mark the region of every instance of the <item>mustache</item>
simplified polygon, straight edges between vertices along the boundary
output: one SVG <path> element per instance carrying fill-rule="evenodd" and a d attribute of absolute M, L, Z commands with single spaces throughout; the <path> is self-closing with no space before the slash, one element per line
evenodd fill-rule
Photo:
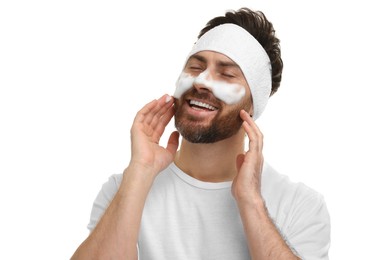
<path fill-rule="evenodd" d="M 195 98 L 200 99 L 207 102 L 207 101 L 211 103 L 220 105 L 221 101 L 215 97 L 212 93 L 213 92 L 208 91 L 200 93 L 194 88 L 192 88 L 189 90 L 183 95 L 184 99 Z"/>

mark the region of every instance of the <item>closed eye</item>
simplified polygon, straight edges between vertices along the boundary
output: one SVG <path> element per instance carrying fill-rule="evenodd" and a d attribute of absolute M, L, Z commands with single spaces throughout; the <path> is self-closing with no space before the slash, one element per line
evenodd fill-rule
<path fill-rule="evenodd" d="M 190 66 L 189 69 L 194 71 L 198 71 L 203 70 L 201 67 L 195 66 Z"/>
<path fill-rule="evenodd" d="M 230 78 L 234 78 L 235 76 L 232 74 L 224 73 L 220 74 L 224 77 Z"/>

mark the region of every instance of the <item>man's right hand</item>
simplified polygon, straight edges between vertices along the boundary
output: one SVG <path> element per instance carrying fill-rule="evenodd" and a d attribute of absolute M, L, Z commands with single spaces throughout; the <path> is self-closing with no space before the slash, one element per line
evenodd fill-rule
<path fill-rule="evenodd" d="M 161 171 L 167 167 L 173 160 L 178 147 L 179 133 L 176 131 L 171 134 L 166 148 L 159 145 L 160 139 L 167 125 L 170 121 L 175 113 L 173 105 L 173 98 L 167 94 L 156 100 L 152 101 L 146 105 L 136 114 L 131 130 L 131 158 L 129 167 L 142 168 L 154 174 L 154 177 Z"/>

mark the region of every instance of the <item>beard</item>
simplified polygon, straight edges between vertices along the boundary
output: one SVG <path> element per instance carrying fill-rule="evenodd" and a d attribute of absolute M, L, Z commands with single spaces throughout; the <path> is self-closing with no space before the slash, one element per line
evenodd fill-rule
<path fill-rule="evenodd" d="M 250 101 L 243 101 L 229 108 L 225 106 L 220 106 L 215 116 L 209 123 L 199 122 L 199 119 L 189 115 L 186 115 L 182 107 L 185 101 L 184 94 L 180 101 L 175 98 L 175 106 L 176 110 L 175 117 L 175 127 L 182 136 L 183 138 L 192 143 L 214 143 L 230 137 L 237 133 L 241 127 L 243 122 L 239 114 L 242 109 L 248 111 L 251 105 Z M 209 100 L 216 102 L 210 93 L 203 93 L 201 94 L 195 91 L 191 91 L 191 97 L 196 97 L 206 101 Z"/>

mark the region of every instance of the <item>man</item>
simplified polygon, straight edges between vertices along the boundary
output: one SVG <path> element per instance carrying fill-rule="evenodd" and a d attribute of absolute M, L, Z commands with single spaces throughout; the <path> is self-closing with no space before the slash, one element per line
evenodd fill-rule
<path fill-rule="evenodd" d="M 290 182 L 288 178 L 275 172 L 262 158 L 263 136 L 255 122 L 264 109 L 269 96 L 276 92 L 280 84 L 283 65 L 280 55 L 279 41 L 275 36 L 273 26 L 262 13 L 243 8 L 212 19 L 202 31 L 187 59 L 183 71 L 178 80 L 174 97 L 166 95 L 147 104 L 136 114 L 131 130 L 131 161 L 122 175 L 113 175 L 104 186 L 95 201 L 89 226 L 91 233 L 76 251 L 72 259 L 281 259 L 327 259 L 330 240 L 330 227 L 328 211 L 321 195 L 304 185 Z M 166 126 L 174 116 L 177 131 L 171 134 L 166 149 L 158 144 Z M 249 138 L 249 149 L 245 151 L 245 135 Z M 179 133 L 183 138 L 179 149 Z"/>

